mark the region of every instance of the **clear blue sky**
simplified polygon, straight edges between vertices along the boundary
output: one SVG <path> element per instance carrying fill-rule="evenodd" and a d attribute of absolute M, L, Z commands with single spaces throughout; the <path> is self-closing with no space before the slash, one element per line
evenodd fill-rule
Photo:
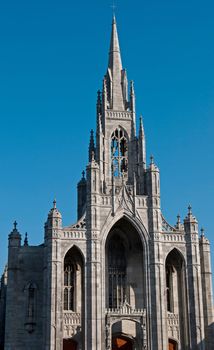
<path fill-rule="evenodd" d="M 111 1 L 25 0 L 7 0 L 0 3 L 0 179 L 0 267 L 2 271 L 7 255 L 7 239 L 14 220 L 18 220 L 18 227 L 21 233 L 28 232 L 30 245 L 43 243 L 43 226 L 54 197 L 57 197 L 57 204 L 63 215 L 63 224 L 67 225 L 76 221 L 76 185 L 87 162 L 89 131 L 95 127 L 96 92 L 102 85 L 102 79 L 106 70 L 111 26 Z M 162 209 L 166 218 L 171 224 L 175 224 L 177 212 L 184 218 L 189 203 L 211 242 L 213 253 L 214 249 L 213 207 L 214 187 L 213 177 L 214 167 L 213 151 L 214 147 L 214 44 L 214 4 L 213 0 L 131 0 L 118 0 L 116 12 L 123 62 L 128 71 L 128 78 L 134 80 L 137 99 L 137 114 L 143 113 L 147 143 L 147 155 L 153 154 L 161 172 Z M 212 258 L 214 263 L 214 252 Z"/>

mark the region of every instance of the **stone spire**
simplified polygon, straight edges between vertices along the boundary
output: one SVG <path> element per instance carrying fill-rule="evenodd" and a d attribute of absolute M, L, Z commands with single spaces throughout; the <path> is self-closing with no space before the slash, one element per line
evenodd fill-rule
<path fill-rule="evenodd" d="M 139 139 L 143 139 L 145 136 L 143 122 L 143 118 L 144 117 L 140 116 L 140 120 L 139 131 Z"/>
<path fill-rule="evenodd" d="M 115 16 L 113 16 L 112 25 L 111 40 L 110 44 L 109 57 L 108 67 L 112 72 L 112 74 L 113 76 L 118 74 L 118 72 L 121 72 L 122 68 L 122 62 L 121 58 L 119 42 L 117 29 L 116 20 Z"/>
<path fill-rule="evenodd" d="M 126 107 L 127 83 L 126 73 L 124 69 L 123 71 L 122 64 L 118 35 L 116 21 L 115 16 L 113 16 L 112 27 L 110 47 L 109 54 L 107 77 L 108 94 L 110 98 L 110 108 L 116 110 L 124 110 Z"/>
<path fill-rule="evenodd" d="M 95 155 L 95 145 L 94 138 L 94 134 L 93 130 L 91 130 L 90 135 L 89 150 L 89 161 L 90 163 L 92 159 L 92 155 Z"/>

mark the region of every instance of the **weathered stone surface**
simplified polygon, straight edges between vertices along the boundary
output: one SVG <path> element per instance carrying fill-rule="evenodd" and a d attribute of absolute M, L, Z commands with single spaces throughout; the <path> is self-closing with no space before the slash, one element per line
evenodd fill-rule
<path fill-rule="evenodd" d="M 150 164 L 146 165 L 145 135 L 141 117 L 138 137 L 136 134 L 134 85 L 132 81 L 129 96 L 126 73 L 122 66 L 115 17 L 113 23 L 108 68 L 104 80 L 102 93 L 98 92 L 96 145 L 92 133 L 89 148 L 89 162 L 85 179 L 85 173 L 78 185 L 78 221 L 74 225 L 63 227 L 62 218 L 55 201 L 49 213 L 45 227 L 44 244 L 37 247 L 28 245 L 27 236 L 23 245 L 15 223 L 14 228 L 9 237 L 8 264 L 1 281 L 0 310 L 0 328 L 1 346 L 6 350 L 61 350 L 65 348 L 87 350 L 112 350 L 112 344 L 129 344 L 130 349 L 143 350 L 161 350 L 168 349 L 169 343 L 177 350 L 214 350 L 214 331 L 213 304 L 210 255 L 210 245 L 203 232 L 199 238 L 197 221 L 190 208 L 183 224 L 179 217 L 175 226 L 168 224 L 161 213 L 160 192 L 160 177 L 159 170 L 152 157 Z"/>

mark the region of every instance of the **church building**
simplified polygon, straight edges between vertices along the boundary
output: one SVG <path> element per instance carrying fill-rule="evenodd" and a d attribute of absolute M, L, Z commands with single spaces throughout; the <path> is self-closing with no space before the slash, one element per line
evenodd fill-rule
<path fill-rule="evenodd" d="M 61 213 L 55 200 L 48 215 L 44 231 L 44 243 L 38 246 L 29 246 L 27 236 L 23 242 L 15 221 L 13 231 L 9 235 L 8 262 L 1 280 L 0 301 L 0 348 L 7 350 L 203 350 L 214 350 L 214 321 L 210 251 L 210 244 L 203 231 L 198 232 L 198 222 L 189 205 L 184 221 L 178 216 L 176 225 L 170 225 L 163 216 L 161 208 L 160 172 L 152 156 L 147 164 L 145 136 L 142 117 L 140 117 L 139 130 L 136 129 L 135 94 L 133 82 L 128 83 L 127 74 L 122 64 L 116 21 L 113 16 L 108 65 L 103 81 L 102 91 L 98 91 L 97 100 L 96 132 L 91 131 L 88 159 L 88 164 L 77 186 L 78 205 L 77 212 L 77 222 L 67 227 L 63 226 Z"/>

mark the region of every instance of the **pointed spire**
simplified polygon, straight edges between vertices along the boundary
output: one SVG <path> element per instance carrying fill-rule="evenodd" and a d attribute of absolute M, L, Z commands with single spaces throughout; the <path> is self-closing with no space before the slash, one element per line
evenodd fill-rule
<path fill-rule="evenodd" d="M 101 98 L 101 94 L 100 90 L 98 90 L 97 95 L 97 117 L 99 117 L 99 116 L 102 112 L 102 105 Z"/>
<path fill-rule="evenodd" d="M 56 209 L 56 199 L 54 199 L 53 204 L 53 209 Z"/>
<path fill-rule="evenodd" d="M 140 119 L 139 134 L 139 138 L 143 138 L 145 136 L 144 133 L 143 118 L 141 114 Z"/>
<path fill-rule="evenodd" d="M 133 79 L 130 83 L 130 107 L 131 111 L 135 112 L 135 97 L 134 84 Z"/>
<path fill-rule="evenodd" d="M 175 226 L 177 230 L 178 228 L 178 230 L 182 229 L 182 225 L 180 215 L 179 213 L 177 216 L 177 222 Z"/>
<path fill-rule="evenodd" d="M 92 158 L 92 153 L 95 154 L 95 146 L 94 137 L 94 133 L 92 129 L 90 135 L 89 150 L 89 162 L 91 162 Z"/>
<path fill-rule="evenodd" d="M 107 87 L 108 93 L 108 100 L 110 109 L 119 110 L 125 110 L 127 101 L 126 102 L 127 88 L 127 78 L 125 70 L 123 70 L 118 36 L 115 16 L 113 16 L 112 27 L 110 47 L 109 53 L 108 68 L 106 76 Z"/>
<path fill-rule="evenodd" d="M 120 73 L 122 69 L 122 64 L 120 52 L 119 40 L 118 36 L 116 20 L 115 15 L 113 16 L 112 25 L 111 41 L 110 44 L 109 57 L 108 68 L 110 68 L 112 70 L 112 74 L 114 70 L 113 68 L 117 68 Z"/>
<path fill-rule="evenodd" d="M 27 232 L 25 233 L 24 246 L 28 246 L 28 236 Z"/>

